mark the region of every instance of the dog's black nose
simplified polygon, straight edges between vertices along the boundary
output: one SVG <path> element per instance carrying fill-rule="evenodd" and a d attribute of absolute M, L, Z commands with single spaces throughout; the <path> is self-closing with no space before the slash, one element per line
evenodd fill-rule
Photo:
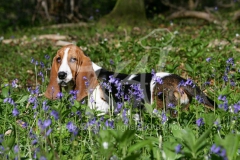
<path fill-rule="evenodd" d="M 67 73 L 62 71 L 60 72 L 58 72 L 58 78 L 62 80 L 66 78 L 67 77 Z"/>

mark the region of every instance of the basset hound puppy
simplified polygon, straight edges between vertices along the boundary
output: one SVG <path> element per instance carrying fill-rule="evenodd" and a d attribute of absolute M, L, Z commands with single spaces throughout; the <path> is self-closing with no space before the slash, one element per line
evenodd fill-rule
<path fill-rule="evenodd" d="M 80 48 L 74 45 L 67 45 L 58 50 L 56 55 L 53 59 L 49 83 L 45 95 L 48 99 L 57 99 L 57 95 L 63 87 L 77 91 L 76 100 L 81 101 L 86 97 L 90 97 L 88 103 L 90 108 L 106 113 L 113 107 L 116 109 L 118 102 L 127 101 L 132 101 L 133 106 L 142 107 L 144 103 L 148 103 L 152 104 L 156 102 L 157 108 L 172 107 L 179 105 L 184 106 L 188 106 L 192 99 L 195 98 L 207 107 L 213 109 L 217 105 L 209 98 L 189 79 L 187 80 L 177 75 L 163 72 L 155 73 L 145 73 L 129 75 L 120 73 L 116 73 L 106 70 L 92 62 L 89 57 L 86 56 Z"/>

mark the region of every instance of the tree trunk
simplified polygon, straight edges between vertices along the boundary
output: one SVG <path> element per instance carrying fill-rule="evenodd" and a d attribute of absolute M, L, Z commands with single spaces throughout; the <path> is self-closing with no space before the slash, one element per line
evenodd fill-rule
<path fill-rule="evenodd" d="M 103 17 L 100 21 L 100 23 L 106 24 L 123 25 L 137 25 L 145 23 L 145 25 L 147 21 L 145 11 L 144 0 L 118 0 L 115 5 L 114 9 L 107 15 Z"/>

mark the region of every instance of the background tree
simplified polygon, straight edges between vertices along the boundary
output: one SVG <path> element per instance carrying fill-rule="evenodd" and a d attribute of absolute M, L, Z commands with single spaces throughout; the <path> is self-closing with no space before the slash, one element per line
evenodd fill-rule
<path fill-rule="evenodd" d="M 128 25 L 144 24 L 142 23 L 145 23 L 146 25 L 147 20 L 145 10 L 144 0 L 117 0 L 117 1 L 114 8 L 113 9 L 109 14 L 103 17 L 100 21 L 100 23 L 123 24 Z"/>

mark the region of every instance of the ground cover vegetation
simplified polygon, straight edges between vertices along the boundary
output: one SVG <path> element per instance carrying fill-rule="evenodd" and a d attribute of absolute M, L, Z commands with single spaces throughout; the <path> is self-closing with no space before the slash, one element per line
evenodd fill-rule
<path fill-rule="evenodd" d="M 1 92 L 0 96 L 1 112 L 1 154 L 4 159 L 32 159 L 36 158 L 41 159 L 124 159 L 138 158 L 143 159 L 179 159 L 183 158 L 192 159 L 239 159 L 239 115 L 240 105 L 238 92 L 239 88 L 239 60 L 238 51 L 239 31 L 236 24 L 229 25 L 229 30 L 222 31 L 215 26 L 183 26 L 171 23 L 166 25 L 171 31 L 146 29 L 133 30 L 129 32 L 111 27 L 99 29 L 94 26 L 89 27 L 56 29 L 39 29 L 27 30 L 23 33 L 28 37 L 27 41 L 31 41 L 36 35 L 50 33 L 74 35 L 78 46 L 81 46 L 94 62 L 110 70 L 126 73 L 151 72 L 159 70 L 178 74 L 195 81 L 206 93 L 210 97 L 215 100 L 219 108 L 213 111 L 207 110 L 196 98 L 190 106 L 189 111 L 181 111 L 180 106 L 169 106 L 177 112 L 178 117 L 173 117 L 164 110 L 157 110 L 155 105 L 145 105 L 145 110 L 139 110 L 132 108 L 131 101 L 124 103 L 119 103 L 117 109 L 104 116 L 98 116 L 96 112 L 88 109 L 86 102 L 80 103 L 74 100 L 74 92 L 67 93 L 63 92 L 56 101 L 50 101 L 41 95 L 45 91 L 48 81 L 52 58 L 55 54 L 59 47 L 54 46 L 50 40 L 37 41 L 33 43 L 15 44 L 1 44 Z M 13 33 L 15 37 L 22 37 L 21 33 Z M 135 113 L 140 113 L 140 117 L 136 117 Z"/>
<path fill-rule="evenodd" d="M 240 158 L 239 114 L 240 110 L 239 77 L 240 79 L 239 57 L 240 31 L 238 22 L 216 24 L 198 20 L 165 20 L 162 14 L 150 19 L 148 25 L 141 27 L 129 27 L 109 25 L 100 28 L 98 24 L 88 23 L 82 26 L 54 27 L 45 26 L 32 28 L 10 29 L 5 29 L 1 36 L 0 49 L 0 127 L 0 154 L 2 159 L 85 159 L 200 159 L 225 159 L 234 160 Z M 78 103 L 75 99 L 77 93 L 73 91 L 58 93 L 59 99 L 54 101 L 47 100 L 43 95 L 49 80 L 49 76 L 52 60 L 60 46 L 55 45 L 58 40 L 51 38 L 40 38 L 41 35 L 53 34 L 59 36 L 66 36 L 64 40 L 74 43 L 82 48 L 92 61 L 109 70 L 130 74 L 148 72 L 154 74 L 160 71 L 175 73 L 187 79 L 191 79 L 212 99 L 218 104 L 218 108 L 211 110 L 207 109 L 200 103 L 201 99 L 197 97 L 193 100 L 188 111 L 181 110 L 181 106 L 167 106 L 167 110 L 156 110 L 156 104 L 150 105 L 145 103 L 145 107 L 142 111 L 132 106 L 131 97 L 142 97 L 141 88 L 133 85 L 132 90 L 129 90 L 127 101 L 123 103 L 118 103 L 117 107 L 105 115 L 101 115 L 97 112 L 88 108 L 87 103 L 91 98 Z M 3 22 L 0 27 L 9 25 L 9 19 Z M 119 84 L 118 79 L 111 79 L 110 83 Z M 171 115 L 173 111 L 176 116 Z"/>

